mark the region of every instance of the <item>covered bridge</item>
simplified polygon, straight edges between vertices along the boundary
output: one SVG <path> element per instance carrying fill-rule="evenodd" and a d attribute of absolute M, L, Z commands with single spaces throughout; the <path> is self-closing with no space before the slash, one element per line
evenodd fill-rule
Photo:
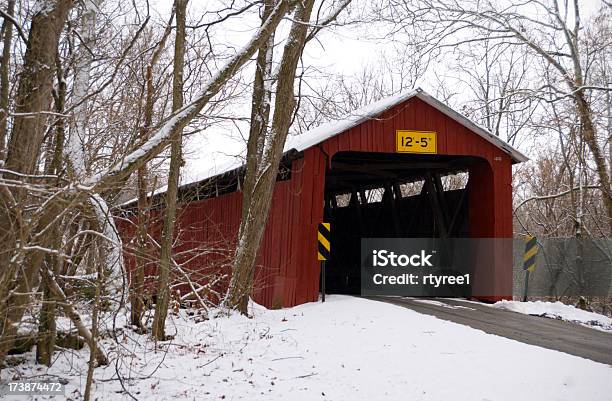
<path fill-rule="evenodd" d="M 317 225 L 322 221 L 332 221 L 332 259 L 327 269 L 328 291 L 339 293 L 355 293 L 359 291 L 359 238 L 364 237 L 439 237 L 512 238 L 512 195 L 511 180 L 512 164 L 528 160 L 520 152 L 420 89 L 382 100 L 354 112 L 344 120 L 324 124 L 304 134 L 288 138 L 273 196 L 272 205 L 257 262 L 253 299 L 268 307 L 290 306 L 317 300 L 320 289 L 320 268 L 317 259 Z M 175 254 L 192 271 L 207 272 L 206 281 L 216 272 L 227 272 L 241 216 L 241 182 L 244 176 L 244 166 L 231 166 L 211 177 L 181 187 Z M 493 261 L 485 267 L 477 291 L 483 299 L 512 294 L 512 252 L 510 248 L 496 253 Z M 133 235 L 133 230 L 122 224 L 124 239 Z M 452 186 L 444 176 L 457 178 Z M 226 278 L 218 284 L 220 290 L 228 282 Z"/>

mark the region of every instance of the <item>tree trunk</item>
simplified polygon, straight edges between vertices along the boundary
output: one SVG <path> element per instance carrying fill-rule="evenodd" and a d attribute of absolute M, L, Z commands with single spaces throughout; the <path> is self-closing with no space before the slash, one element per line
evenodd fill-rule
<path fill-rule="evenodd" d="M 36 359 L 38 363 L 50 366 L 54 351 L 57 332 L 56 327 L 56 301 L 53 294 L 50 290 L 48 281 L 43 278 L 41 281 L 41 288 L 43 295 L 43 303 L 41 307 L 38 330 L 39 334 L 36 350 Z M 64 118 L 58 117 L 55 123 L 55 136 L 49 148 L 53 147 L 53 153 L 48 156 L 45 170 L 47 174 L 54 175 L 59 173 L 62 167 L 64 147 L 65 129 Z M 55 111 L 59 114 L 63 114 L 65 108 L 66 96 L 66 84 L 59 54 L 56 54 L 56 67 L 58 84 L 58 88 L 54 95 Z M 55 255 L 47 255 L 45 263 L 52 270 L 54 274 L 58 274 L 61 268 L 61 260 Z M 57 221 L 50 230 L 53 232 L 54 249 L 61 249 L 61 237 L 60 227 L 61 221 Z"/>
<path fill-rule="evenodd" d="M 84 401 L 90 401 L 91 397 L 91 391 L 93 383 L 93 376 L 95 365 L 97 360 L 97 356 L 96 354 L 98 350 L 97 344 L 98 326 L 98 319 L 100 307 L 100 298 L 104 281 L 104 274 L 105 266 L 102 265 L 105 259 L 102 255 L 98 255 L 99 257 L 97 261 L 93 261 L 97 267 L 97 275 L 95 291 L 93 303 L 92 318 L 91 341 L 94 346 L 90 346 L 90 354 L 88 363 L 88 367 L 86 379 L 86 385 L 84 395 Z M 105 248 L 100 244 L 98 249 L 102 250 Z"/>
<path fill-rule="evenodd" d="M 22 115 L 15 115 L 12 132 L 8 145 L 6 168 L 20 173 L 31 174 L 35 172 L 40 149 L 44 138 L 46 121 L 48 117 L 44 114 L 40 114 L 41 111 L 49 111 L 53 81 L 56 51 L 60 35 L 68 15 L 69 11 L 73 4 L 73 0 L 57 0 L 54 7 L 38 13 L 33 16 L 26 51 L 23 71 L 20 77 L 15 104 L 16 112 Z"/>
<path fill-rule="evenodd" d="M 91 331 L 87 328 L 71 303 L 67 299 L 65 294 L 55 279 L 55 276 L 49 271 L 43 269 L 42 276 L 48 282 L 50 290 L 56 298 L 67 316 L 75 326 L 79 334 L 86 342 L 91 349 L 94 349 L 98 365 L 104 365 L 108 364 L 108 359 L 96 343 Z"/>
<path fill-rule="evenodd" d="M 162 233 L 156 308 L 153 324 L 152 333 L 154 338 L 161 341 L 165 340 L 165 325 L 168 309 L 170 268 L 172 264 L 172 250 L 177 204 L 177 196 L 180 172 L 182 161 L 182 130 L 177 130 L 171 137 L 171 148 L 168 184 L 164 213 L 164 220 Z M 174 4 L 176 16 L 176 33 L 174 55 L 173 80 L 173 102 L 172 107 L 173 111 L 179 110 L 183 105 L 183 75 L 185 44 L 186 9 L 188 0 L 175 0 Z"/>
<path fill-rule="evenodd" d="M 268 41 L 261 46 L 258 52 L 253 90 L 250 129 L 247 147 L 247 155 L 246 172 L 243 187 L 242 216 L 238 236 L 241 237 L 244 232 L 258 169 L 260 165 L 267 133 L 270 111 L 273 51 L 274 43 L 274 33 L 272 33 Z M 241 312 L 246 314 L 249 297 L 249 293 L 243 293 L 238 308 Z M 262 23 L 268 18 L 273 6 L 273 0 L 266 0 L 262 17 Z M 252 273 L 245 286 L 251 289 L 253 278 Z"/>
<path fill-rule="evenodd" d="M 36 13 L 32 19 L 24 62 L 23 71 L 20 75 L 16 100 L 16 112 L 21 114 L 15 117 L 8 146 L 5 167 L 10 170 L 26 174 L 35 173 L 44 137 L 47 117 L 39 112 L 49 110 L 53 83 L 55 59 L 60 35 L 74 0 L 58 0 L 43 12 Z M 21 233 L 21 218 L 18 205 L 23 205 L 25 194 L 23 189 L 11 190 L 5 188 L 0 193 L 0 265 L 3 269 L 0 273 L 0 317 L 2 321 L 2 332 L 0 338 L 0 359 L 2 359 L 12 344 L 16 330 L 15 324 L 21 320 L 30 295 L 21 295 L 30 293 L 38 281 L 40 262 L 42 258 L 41 252 L 34 252 L 37 259 L 36 263 L 19 266 L 15 263 L 15 252 L 19 252 L 18 242 L 24 239 L 18 237 Z M 12 285 L 17 285 L 19 289 L 18 294 L 8 295 Z"/>
<path fill-rule="evenodd" d="M 603 204 L 606 209 L 606 213 L 608 221 L 609 234 L 612 234 L 612 192 L 610 180 L 604 154 L 597 140 L 596 131 L 592 119 L 592 113 L 589 105 L 585 98 L 583 91 L 578 91 L 574 97 L 578 111 L 580 119 L 582 134 L 584 140 L 593 156 L 601 187 L 602 199 Z"/>
<path fill-rule="evenodd" d="M 256 175 L 247 213 L 243 217 L 243 226 L 238 239 L 231 282 L 225 301 L 227 307 L 233 309 L 241 308 L 241 313 L 247 313 L 243 298 L 249 296 L 253 285 L 252 281 L 253 271 L 257 254 L 265 228 L 271 203 L 273 191 L 284 146 L 292 118 L 295 105 L 294 92 L 294 83 L 297 64 L 303 50 L 314 0 L 306 0 L 298 4 L 295 16 L 288 39 L 285 45 L 278 75 L 274 113 L 269 140 L 269 145 L 265 147 L 264 153 Z"/>
<path fill-rule="evenodd" d="M 80 23 L 80 34 L 82 43 L 79 47 L 78 55 L 75 62 L 74 73 L 73 99 L 75 106 L 73 114 L 74 118 L 74 123 L 71 127 L 66 148 L 66 152 L 73 171 L 77 177 L 82 178 L 86 173 L 84 144 L 87 139 L 87 103 L 85 100 L 90 84 L 91 70 L 93 62 L 93 55 L 90 50 L 93 46 L 96 22 L 97 10 L 103 0 L 84 0 L 84 8 Z"/>
<path fill-rule="evenodd" d="M 131 323 L 141 332 L 147 331 L 142 322 L 142 317 L 145 311 L 145 301 L 148 297 L 144 280 L 145 266 L 148 262 L 148 226 L 150 218 L 150 206 L 147 198 L 148 190 L 148 172 L 147 165 L 145 164 L 137 170 L 138 201 L 137 234 L 137 244 L 136 267 L 131 281 Z M 145 84 L 145 97 L 143 126 L 140 131 L 140 139 L 143 143 L 148 139 L 153 121 L 155 98 L 155 89 L 153 77 L 153 70 L 161 55 L 172 29 L 172 21 L 175 12 L 174 7 L 170 19 L 146 69 Z"/>
<path fill-rule="evenodd" d="M 10 84 L 9 77 L 11 53 L 13 24 L 9 20 L 5 18 L 2 25 L 1 31 L 1 35 L 3 42 L 3 49 L 0 70 L 0 156 L 0 161 L 4 160 L 5 155 L 7 128 L 7 120 L 8 120 Z M 6 13 L 10 16 L 14 16 L 15 0 L 8 0 Z"/>
<path fill-rule="evenodd" d="M 41 307 L 38 330 L 39 335 L 36 347 L 36 359 L 37 363 L 51 366 L 52 356 L 55 349 L 55 343 L 57 330 L 56 329 L 55 315 L 56 305 L 55 298 L 52 293 L 46 280 L 44 278 L 41 284 L 43 292 L 43 303 Z"/>
<path fill-rule="evenodd" d="M 146 165 L 137 170 L 138 201 L 137 230 L 136 246 L 137 248 L 135 269 L 130 281 L 131 287 L 130 291 L 131 311 L 131 324 L 141 332 L 145 330 L 142 323 L 142 317 L 144 313 L 145 288 L 144 277 L 145 266 L 147 262 L 146 253 L 147 255 L 147 225 L 150 217 L 147 199 L 147 170 Z"/>

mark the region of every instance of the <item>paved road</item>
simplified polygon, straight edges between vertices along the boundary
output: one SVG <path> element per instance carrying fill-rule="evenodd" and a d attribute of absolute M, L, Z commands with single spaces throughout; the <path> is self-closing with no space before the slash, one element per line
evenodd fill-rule
<path fill-rule="evenodd" d="M 612 365 L 612 334 L 593 329 L 587 328 L 577 324 L 535 316 L 526 315 L 490 307 L 482 304 L 458 300 L 442 299 L 436 300 L 448 306 L 419 302 L 413 298 L 381 297 L 368 297 L 368 298 L 405 307 L 420 313 L 436 316 L 441 319 L 465 325 L 493 334 L 516 340 L 525 343 L 563 352 L 607 364 Z"/>

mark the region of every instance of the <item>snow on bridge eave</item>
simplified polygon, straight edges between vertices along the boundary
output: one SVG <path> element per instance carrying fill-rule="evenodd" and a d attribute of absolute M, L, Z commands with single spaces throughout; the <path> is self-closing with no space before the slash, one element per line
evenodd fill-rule
<path fill-rule="evenodd" d="M 529 159 L 519 151 L 483 127 L 469 119 L 432 96 L 419 87 L 412 90 L 393 96 L 379 100 L 353 112 L 345 119 L 325 123 L 301 135 L 289 137 L 284 148 L 285 152 L 292 149 L 302 152 L 368 120 L 375 118 L 387 110 L 414 97 L 418 98 L 467 128 L 511 156 L 513 163 L 525 162 Z"/>

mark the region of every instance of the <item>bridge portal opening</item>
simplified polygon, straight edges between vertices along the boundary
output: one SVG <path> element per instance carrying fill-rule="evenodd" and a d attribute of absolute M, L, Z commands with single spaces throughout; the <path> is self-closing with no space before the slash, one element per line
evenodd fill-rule
<path fill-rule="evenodd" d="M 360 254 L 361 238 L 456 238 L 469 237 L 469 213 L 468 196 L 470 184 L 469 173 L 470 167 L 482 163 L 480 158 L 465 156 L 351 152 L 339 152 L 332 157 L 331 166 L 326 173 L 324 219 L 332 224 L 331 236 L 332 258 L 327 262 L 326 275 L 326 292 L 333 294 L 359 294 L 361 282 L 360 271 Z"/>

